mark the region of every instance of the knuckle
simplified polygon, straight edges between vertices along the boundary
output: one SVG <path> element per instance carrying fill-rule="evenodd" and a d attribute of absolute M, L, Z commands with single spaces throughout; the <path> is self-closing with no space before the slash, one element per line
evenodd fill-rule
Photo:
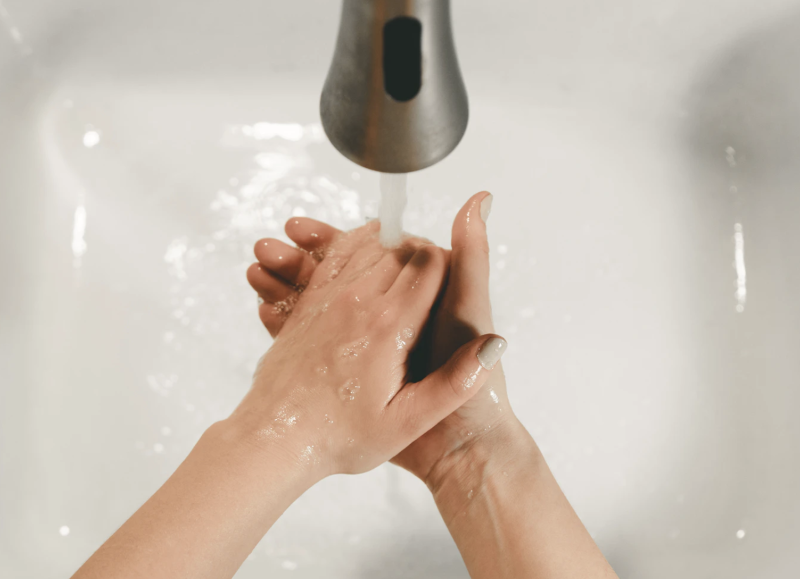
<path fill-rule="evenodd" d="M 447 374 L 447 381 L 453 394 L 458 398 L 462 398 L 465 394 L 474 384 L 476 376 L 468 372 L 460 365 L 455 365 Z"/>
<path fill-rule="evenodd" d="M 339 297 L 339 301 L 345 304 L 351 304 L 360 303 L 362 296 L 363 292 L 359 291 L 358 286 L 350 285 L 340 293 Z"/>
<path fill-rule="evenodd" d="M 447 260 L 447 255 L 445 250 L 439 247 L 434 246 L 433 260 L 435 264 L 438 268 L 442 268 L 446 266 Z"/>

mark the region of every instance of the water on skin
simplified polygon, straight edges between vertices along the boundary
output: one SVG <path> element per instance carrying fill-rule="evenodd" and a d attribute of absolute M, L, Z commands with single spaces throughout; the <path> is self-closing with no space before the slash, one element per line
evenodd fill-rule
<path fill-rule="evenodd" d="M 403 215 L 407 202 L 407 174 L 392 174 L 382 173 L 380 179 L 381 201 L 379 211 L 379 217 L 381 225 L 380 234 L 380 242 L 385 247 L 395 247 L 402 241 Z"/>
<path fill-rule="evenodd" d="M 351 343 L 342 346 L 340 350 L 340 357 L 347 359 L 352 359 L 356 358 L 369 347 L 369 340 L 366 336 Z"/>
<path fill-rule="evenodd" d="M 398 351 L 405 349 L 409 342 L 414 338 L 416 334 L 413 328 L 405 328 L 405 329 L 398 333 L 395 340 Z"/>
<path fill-rule="evenodd" d="M 359 382 L 357 378 L 353 378 L 346 381 L 339 389 L 339 395 L 340 399 L 344 402 L 350 402 L 355 400 L 357 394 L 360 387 Z"/>

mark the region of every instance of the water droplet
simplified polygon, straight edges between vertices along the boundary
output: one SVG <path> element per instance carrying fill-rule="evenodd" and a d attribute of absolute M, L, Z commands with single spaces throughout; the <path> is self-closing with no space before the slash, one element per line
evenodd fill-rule
<path fill-rule="evenodd" d="M 319 458 L 316 454 L 315 449 L 313 445 L 308 445 L 301 453 L 301 460 L 306 463 L 319 464 Z"/>
<path fill-rule="evenodd" d="M 396 349 L 399 351 L 405 349 L 411 339 L 412 340 L 416 334 L 414 328 L 406 328 L 398 333 L 396 337 Z"/>
<path fill-rule="evenodd" d="M 477 380 L 478 376 L 478 372 L 476 372 L 471 374 L 464 379 L 463 386 L 466 390 L 472 388 L 475 384 Z"/>
<path fill-rule="evenodd" d="M 358 357 L 358 355 L 367 349 L 369 345 L 369 341 L 367 337 L 364 337 L 342 347 L 340 351 L 341 357 L 348 359 L 353 359 Z"/>
<path fill-rule="evenodd" d="M 274 417 L 274 422 L 282 424 L 286 426 L 293 426 L 297 421 L 297 416 L 288 412 L 287 412 L 286 408 L 280 408 L 275 418 Z"/>
<path fill-rule="evenodd" d="M 66 526 L 61 526 L 59 529 L 59 534 L 63 537 L 67 537 L 70 533 L 70 529 L 69 527 L 65 525 Z"/>
<path fill-rule="evenodd" d="M 360 384 L 357 378 L 355 379 L 351 379 L 345 382 L 339 389 L 339 395 L 340 399 L 344 402 L 349 402 L 354 400 L 360 388 Z"/>
<path fill-rule="evenodd" d="M 737 539 L 741 540 L 745 537 L 746 533 L 744 529 L 739 529 L 736 533 L 736 535 Z"/>

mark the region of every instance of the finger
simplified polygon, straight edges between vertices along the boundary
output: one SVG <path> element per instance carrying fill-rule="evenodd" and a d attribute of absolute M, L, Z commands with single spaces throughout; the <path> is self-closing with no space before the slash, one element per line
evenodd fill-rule
<path fill-rule="evenodd" d="M 421 325 L 429 315 L 432 306 L 443 287 L 447 274 L 448 265 L 445 251 L 435 245 L 424 245 L 417 250 L 402 270 L 386 294 L 386 300 L 398 303 L 412 323 Z"/>
<path fill-rule="evenodd" d="M 476 394 L 484 384 L 507 348 L 506 340 L 498 336 L 490 334 L 475 339 L 458 349 L 445 365 L 419 382 L 407 385 L 389 402 L 389 407 L 410 439 L 416 439 L 457 409 Z"/>
<path fill-rule="evenodd" d="M 489 192 L 481 192 L 471 197 L 459 212 L 454 221 L 452 232 L 452 251 L 447 291 L 443 299 L 443 307 L 458 318 L 469 320 L 472 326 L 480 333 L 488 333 L 493 331 L 493 326 L 489 293 L 489 249 L 486 225 L 493 197 Z"/>
<path fill-rule="evenodd" d="M 275 239 L 261 239 L 256 244 L 254 250 L 255 255 L 261 265 L 271 274 L 280 278 L 291 286 L 298 287 L 305 287 L 317 265 L 316 261 L 306 252 Z"/>
<path fill-rule="evenodd" d="M 287 284 L 282 280 L 272 275 L 259 263 L 254 263 L 247 269 L 247 280 L 260 297 L 266 301 L 272 303 L 282 301 L 297 293 L 295 289 Z"/>
<path fill-rule="evenodd" d="M 418 238 L 407 238 L 399 246 L 385 252 L 377 263 L 373 266 L 369 276 L 365 281 L 365 287 L 371 288 L 376 294 L 385 294 L 389 290 L 405 267 L 419 248 L 430 243 L 426 240 Z"/>
<path fill-rule="evenodd" d="M 340 272 L 340 281 L 348 283 L 357 278 L 364 277 L 373 273 L 373 269 L 390 250 L 385 248 L 375 239 L 368 239 L 360 248 L 356 250 Z"/>
<path fill-rule="evenodd" d="M 288 220 L 285 226 L 285 231 L 289 238 L 293 241 L 301 248 L 315 255 L 316 261 L 321 261 L 324 248 L 333 243 L 343 232 L 329 225 L 311 218 L 298 217 Z"/>
<path fill-rule="evenodd" d="M 274 304 L 262 301 L 259 306 L 259 317 L 262 322 L 272 337 L 276 337 L 285 323 L 288 317 L 288 315 Z"/>
<path fill-rule="evenodd" d="M 377 233 L 379 224 L 376 220 L 354 230 L 340 234 L 333 243 L 325 249 L 325 259 L 319 263 L 311 279 L 310 285 L 314 288 L 322 287 L 338 277 L 354 256 L 365 247 L 374 247 L 377 239 Z"/>

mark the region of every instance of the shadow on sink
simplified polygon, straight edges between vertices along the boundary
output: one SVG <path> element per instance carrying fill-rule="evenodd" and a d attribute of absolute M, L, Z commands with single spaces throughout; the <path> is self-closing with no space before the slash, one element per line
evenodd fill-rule
<path fill-rule="evenodd" d="M 800 484 L 800 428 L 791 415 L 800 403 L 797 384 L 800 379 L 800 308 L 796 296 L 800 275 L 800 240 L 796 234 L 800 212 L 800 81 L 796 73 L 800 55 L 800 13 L 795 12 L 738 40 L 709 65 L 685 98 L 682 139 L 689 184 L 685 202 L 686 229 L 680 234 L 696 240 L 696 250 L 685 258 L 691 263 L 691 291 L 695 294 L 697 397 L 685 403 L 687 437 L 683 460 L 674 466 L 686 490 L 671 501 L 656 501 L 639 515 L 639 527 L 648 530 L 645 537 L 626 537 L 609 547 L 607 554 L 621 577 L 700 577 L 718 573 L 735 578 L 785 575 L 799 563 L 791 546 L 797 542 L 800 505 L 793 492 Z"/>

